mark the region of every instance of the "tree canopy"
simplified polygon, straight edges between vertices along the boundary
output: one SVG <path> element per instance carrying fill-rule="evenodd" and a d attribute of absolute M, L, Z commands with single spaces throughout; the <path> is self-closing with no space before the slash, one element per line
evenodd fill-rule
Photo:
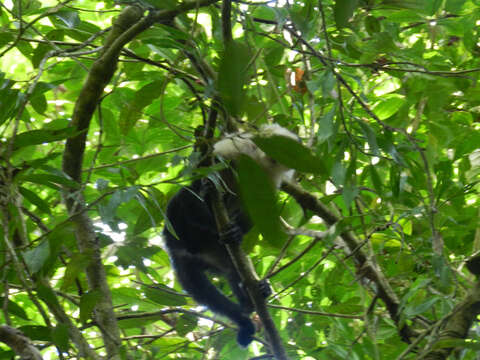
<path fill-rule="evenodd" d="M 480 91 L 477 82 L 480 73 L 479 0 L 232 1 L 228 0 L 102 0 L 5 0 L 0 7 L 0 359 L 102 359 L 476 359 L 480 347 L 477 318 L 480 313 L 480 215 L 478 194 L 480 175 Z M 258 275 L 271 281 L 273 296 L 257 304 L 255 341 L 246 349 L 237 346 L 234 325 L 195 303 L 177 283 L 161 235 L 167 201 L 183 186 L 225 165 L 200 166 L 205 154 L 220 136 L 235 131 L 255 132 L 264 124 L 277 123 L 298 135 L 302 142 L 276 137 L 254 137 L 256 144 L 273 159 L 295 170 L 295 182 L 284 182 L 278 194 L 271 192 L 248 161 L 238 167 L 242 198 L 256 225 L 233 257 L 248 255 Z M 224 279 L 212 280 L 226 294 L 232 293 Z"/>

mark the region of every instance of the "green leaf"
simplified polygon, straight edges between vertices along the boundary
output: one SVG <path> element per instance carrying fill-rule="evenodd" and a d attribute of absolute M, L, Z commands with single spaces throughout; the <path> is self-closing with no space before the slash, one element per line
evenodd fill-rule
<path fill-rule="evenodd" d="M 238 116 L 243 112 L 244 108 L 245 95 L 244 86 L 247 81 L 247 75 L 248 65 L 251 59 L 250 56 L 250 49 L 245 46 L 244 44 L 233 41 L 227 43 L 224 51 L 222 55 L 221 62 L 219 68 L 217 86 L 219 94 L 225 106 L 231 115 Z"/>
<path fill-rule="evenodd" d="M 277 205 L 276 192 L 270 178 L 258 164 L 248 156 L 242 156 L 238 162 L 238 171 L 240 192 L 242 200 L 250 217 L 268 242 L 277 247 L 282 246 L 283 234 L 281 231 L 279 217 L 280 211 Z"/>
<path fill-rule="evenodd" d="M 113 220 L 116 214 L 117 208 L 121 205 L 128 202 L 134 198 L 138 196 L 138 187 L 133 186 L 126 189 L 122 189 L 114 192 L 110 197 L 106 205 L 102 203 L 99 207 L 99 212 L 104 222 L 110 224 Z M 116 225 L 112 225 L 113 230 L 117 231 Z"/>
<path fill-rule="evenodd" d="M 380 153 L 377 142 L 376 135 L 372 128 L 371 128 L 369 124 L 363 121 L 359 121 L 359 125 L 360 125 L 364 134 L 367 139 L 371 152 L 375 155 L 380 155 Z"/>
<path fill-rule="evenodd" d="M 17 111 L 21 101 L 24 95 L 19 90 L 6 88 L 2 89 L 0 86 L 0 109 L 3 109 L 0 112 L 0 125 L 4 123 L 4 122 L 12 117 Z M 2 86 L 6 86 L 6 84 L 1 84 Z"/>
<path fill-rule="evenodd" d="M 98 291 L 94 290 L 86 293 L 81 296 L 80 301 L 80 322 L 85 323 L 92 318 L 94 308 L 102 296 L 102 294 Z"/>
<path fill-rule="evenodd" d="M 189 314 L 182 314 L 177 320 L 175 328 L 177 332 L 180 336 L 184 336 L 196 329 L 198 322 L 197 317 L 193 316 Z"/>
<path fill-rule="evenodd" d="M 288 9 L 290 15 L 290 19 L 294 24 L 296 29 L 300 31 L 303 34 L 309 34 L 315 23 L 314 19 L 317 17 L 317 12 L 313 10 L 315 6 L 312 1 L 305 1 L 301 3 L 293 2 Z"/>
<path fill-rule="evenodd" d="M 164 194 L 156 189 L 151 188 L 148 192 L 150 196 L 147 199 L 139 194 L 136 198 L 142 209 L 137 212 L 138 216 L 136 219 L 133 234 L 136 235 L 140 234 L 147 230 L 160 224 L 164 217 L 164 211 L 166 204 L 166 198 Z"/>
<path fill-rule="evenodd" d="M 31 98 L 30 103 L 37 113 L 42 114 L 44 115 L 47 110 L 48 104 L 47 106 L 47 101 L 46 97 L 42 94 L 36 96 Z"/>
<path fill-rule="evenodd" d="M 409 9 L 416 10 L 425 10 L 426 6 L 429 6 L 428 2 L 426 2 L 423 0 L 383 0 L 383 4 L 399 8 Z M 435 1 L 437 0 L 432 0 Z"/>
<path fill-rule="evenodd" d="M 157 25 L 159 29 L 159 31 L 164 31 L 174 39 L 179 41 L 180 44 L 182 44 L 187 40 L 191 40 L 191 33 L 185 31 L 177 27 L 174 27 L 166 25 L 159 25 L 161 24 Z M 156 28 L 152 28 L 148 30 L 153 32 L 153 34 L 155 34 Z M 156 34 L 157 35 L 153 37 L 158 37 L 159 34 Z"/>
<path fill-rule="evenodd" d="M 431 0 L 433 1 L 429 1 L 426 5 L 426 10 L 429 15 L 433 15 L 437 13 L 441 8 L 443 4 L 444 0 Z"/>
<path fill-rule="evenodd" d="M 69 348 L 69 337 L 68 328 L 67 324 L 56 324 L 58 325 L 54 327 L 52 331 L 52 339 L 56 346 L 62 351 L 67 352 Z"/>
<path fill-rule="evenodd" d="M 16 302 L 9 300 L 7 302 L 7 312 L 18 317 L 24 320 L 30 320 L 28 316 L 23 307 L 19 305 Z M 0 303 L 4 305 L 4 298 L 0 296 Z"/>
<path fill-rule="evenodd" d="M 47 53 L 51 50 L 50 46 L 45 44 L 39 44 L 34 51 L 34 53 L 32 59 L 32 64 L 34 68 L 38 68 L 41 62 L 44 58 Z M 38 113 L 42 114 L 46 111 L 41 111 L 37 110 L 37 105 L 34 104 L 36 103 L 40 103 L 40 100 L 36 99 L 39 97 L 32 96 L 30 100 L 32 104 Z M 45 102 L 45 110 L 46 108 L 46 100 Z M 43 99 L 45 99 L 44 95 L 43 97 L 42 95 Z"/>
<path fill-rule="evenodd" d="M 173 290 L 165 286 L 158 284 L 156 288 L 148 287 L 144 288 L 144 293 L 147 298 L 158 304 L 168 306 L 179 306 L 187 304 L 186 297 L 178 294 L 175 294 Z"/>
<path fill-rule="evenodd" d="M 23 56 L 28 59 L 31 60 L 32 54 L 34 53 L 34 49 L 30 43 L 20 42 L 18 45 L 18 46 L 17 50 L 20 51 Z"/>
<path fill-rule="evenodd" d="M 370 36 L 381 31 L 381 26 L 379 21 L 376 17 L 369 15 L 365 18 L 365 27 Z"/>
<path fill-rule="evenodd" d="M 264 50 L 264 56 L 266 64 L 269 67 L 273 67 L 279 64 L 281 61 L 285 51 L 284 47 L 277 45 L 279 44 L 274 44 Z"/>
<path fill-rule="evenodd" d="M 422 277 L 418 277 L 413 283 L 401 300 L 401 306 L 404 306 L 405 304 L 422 290 L 426 288 L 432 281 L 432 279 L 427 279 Z"/>
<path fill-rule="evenodd" d="M 338 187 L 344 185 L 346 177 L 346 169 L 343 165 L 341 161 L 337 160 L 338 161 L 335 161 L 332 167 L 332 180 L 334 184 Z"/>
<path fill-rule="evenodd" d="M 54 17 L 62 22 L 68 28 L 74 28 L 80 23 L 80 19 L 77 11 L 73 11 L 61 10 L 57 12 L 52 16 Z"/>
<path fill-rule="evenodd" d="M 160 314 L 156 315 L 150 315 L 146 316 L 146 315 L 139 318 L 134 318 L 128 319 L 130 318 L 123 319 L 119 322 L 119 326 L 123 329 L 135 329 L 137 332 L 139 328 L 146 327 L 158 321 L 162 321 L 165 320 L 165 316 Z"/>
<path fill-rule="evenodd" d="M 319 128 L 317 132 L 317 139 L 319 144 L 320 144 L 327 140 L 335 134 L 335 124 L 334 117 L 336 113 L 336 105 L 331 110 L 321 117 L 318 122 Z"/>
<path fill-rule="evenodd" d="M 33 130 L 21 133 L 18 134 L 15 138 L 14 145 L 16 149 L 23 147 L 53 142 L 66 139 L 75 135 L 79 133 L 72 127 L 56 130 Z"/>
<path fill-rule="evenodd" d="M 35 193 L 21 186 L 19 188 L 19 192 L 21 193 L 24 198 L 34 205 L 41 211 L 47 214 L 51 214 L 51 211 L 49 205 L 41 198 Z"/>
<path fill-rule="evenodd" d="M 272 21 L 278 20 L 279 16 L 276 11 L 277 10 L 272 7 L 266 6 L 257 6 L 253 9 L 252 14 L 253 16 L 259 18 Z"/>
<path fill-rule="evenodd" d="M 359 191 L 358 187 L 352 185 L 348 183 L 347 182 L 342 189 L 342 196 L 346 207 L 349 208 L 354 199 L 358 196 L 359 192 Z"/>
<path fill-rule="evenodd" d="M 44 185 L 60 191 L 60 186 L 58 185 L 63 185 L 74 188 L 78 188 L 79 184 L 76 182 L 68 179 L 68 178 L 61 176 L 50 174 L 38 173 L 40 174 L 30 174 L 24 173 L 26 174 L 20 174 L 17 179 L 27 181 L 37 184 Z"/>
<path fill-rule="evenodd" d="M 138 120 L 142 117 L 143 113 L 142 110 L 147 106 L 151 104 L 159 96 L 158 91 L 162 88 L 164 80 L 160 81 L 155 81 L 148 84 L 144 86 L 136 92 L 132 100 L 124 104 L 121 111 L 119 120 L 120 128 L 123 134 L 127 134 L 132 128 Z"/>
<path fill-rule="evenodd" d="M 433 347 L 433 349 L 434 349 L 457 348 L 462 350 L 469 349 L 480 351 L 480 344 L 477 342 L 473 342 L 469 339 L 454 339 L 450 338 L 452 339 L 443 339 L 438 341 Z"/>
<path fill-rule="evenodd" d="M 130 307 L 134 305 L 137 305 L 140 311 L 158 311 L 158 305 L 147 298 L 146 300 L 142 294 L 144 292 L 133 288 L 119 287 L 121 288 L 115 288 L 111 290 L 113 301 L 114 299 L 114 304 L 126 306 L 124 305 L 126 304 Z"/>
<path fill-rule="evenodd" d="M 447 12 L 454 13 L 454 14 L 460 11 L 466 3 L 465 0 L 447 0 L 445 6 L 445 11 Z"/>
<path fill-rule="evenodd" d="M 61 153 L 59 152 L 52 152 L 43 157 L 36 158 L 26 161 L 25 162 L 25 167 L 30 167 L 36 169 L 44 167 L 48 162 L 53 161 L 61 155 Z"/>
<path fill-rule="evenodd" d="M 88 254 L 78 253 L 73 254 L 66 268 L 64 276 L 62 280 L 61 287 L 60 285 L 61 290 L 66 290 L 73 284 L 75 280 L 80 274 L 84 272 L 87 266 L 91 261 L 91 257 L 92 255 L 90 251 Z"/>
<path fill-rule="evenodd" d="M 409 318 L 411 318 L 418 315 L 423 314 L 429 310 L 436 302 L 440 301 L 440 298 L 436 297 L 432 297 L 426 301 L 421 304 L 417 306 L 412 307 L 408 306 L 405 310 L 405 315 Z"/>
<path fill-rule="evenodd" d="M 390 186 L 392 193 L 393 197 L 398 198 L 398 197 L 400 193 L 400 173 L 397 167 L 391 165 L 390 170 Z"/>
<path fill-rule="evenodd" d="M 15 0 L 17 1 L 13 1 L 13 5 L 12 12 L 17 18 L 21 18 L 21 17 L 30 15 L 35 14 L 38 10 L 42 8 L 42 4 L 40 1 L 36 0 Z"/>
<path fill-rule="evenodd" d="M 321 159 L 313 154 L 311 150 L 295 140 L 284 136 L 271 136 L 265 137 L 257 136 L 252 139 L 256 145 L 269 156 L 289 168 L 308 173 L 321 174 L 326 174 L 326 168 Z"/>
<path fill-rule="evenodd" d="M 62 25 L 64 24 L 59 22 L 64 20 L 60 20 L 54 19 L 57 26 L 65 30 L 65 35 L 70 37 L 81 42 L 85 41 L 95 34 L 102 31 L 103 28 L 101 28 L 97 25 L 90 22 L 85 21 L 81 21 L 77 24 L 75 28 L 71 28 Z"/>
<path fill-rule="evenodd" d="M 45 285 L 39 282 L 36 287 L 37 293 L 40 299 L 41 299 L 47 304 L 60 307 L 62 305 L 60 305 L 56 296 L 53 290 L 49 286 L 45 286 Z"/>
<path fill-rule="evenodd" d="M 336 24 L 339 29 L 348 26 L 350 18 L 352 17 L 355 10 L 358 4 L 358 0 L 336 0 L 334 7 L 334 16 Z"/>
<path fill-rule="evenodd" d="M 21 332 L 31 340 L 38 341 L 45 341 L 47 342 L 52 341 L 51 334 L 51 330 L 50 328 L 46 326 L 34 325 L 26 325 L 18 328 Z"/>
<path fill-rule="evenodd" d="M 380 120 L 384 120 L 390 117 L 399 111 L 400 108 L 404 105 L 405 101 L 404 96 L 397 94 L 391 94 L 389 95 L 384 95 L 383 99 L 374 106 L 373 110 L 375 114 Z"/>
<path fill-rule="evenodd" d="M 9 32 L 4 30 L 0 30 L 0 48 L 4 47 L 7 44 L 13 41 L 14 41 L 15 38 L 13 34 Z"/>
<path fill-rule="evenodd" d="M 372 52 L 376 50 L 376 54 L 381 53 L 386 53 L 395 51 L 397 48 L 395 44 L 394 39 L 390 33 L 388 32 L 379 32 L 372 35 L 372 39 L 370 43 L 369 42 L 369 47 L 373 49 Z"/>
<path fill-rule="evenodd" d="M 379 196 L 380 194 L 380 197 L 383 193 L 383 186 L 382 181 L 375 167 L 375 165 L 372 165 L 368 166 L 370 177 L 373 185 Z"/>
<path fill-rule="evenodd" d="M 50 247 L 48 241 L 42 241 L 39 245 L 30 250 L 25 251 L 23 255 L 25 261 L 31 273 L 35 274 L 41 270 L 50 255 Z"/>
<path fill-rule="evenodd" d="M 422 14 L 417 11 L 407 10 L 400 10 L 398 11 L 390 12 L 386 13 L 387 15 L 388 20 L 392 22 L 393 23 L 407 23 L 419 21 L 424 21 Z"/>

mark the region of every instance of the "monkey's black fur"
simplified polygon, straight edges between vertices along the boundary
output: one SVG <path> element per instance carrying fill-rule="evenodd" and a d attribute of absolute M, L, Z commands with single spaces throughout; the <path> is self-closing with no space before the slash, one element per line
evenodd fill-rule
<path fill-rule="evenodd" d="M 253 339 L 255 327 L 248 315 L 254 310 L 253 305 L 246 291 L 226 249 L 224 243 L 240 243 L 243 236 L 251 229 L 251 223 L 241 206 L 238 197 L 226 191 L 223 195 L 223 200 L 229 216 L 230 222 L 228 230 L 221 235 L 218 230 L 212 207 L 213 191 L 217 191 L 209 179 L 201 179 L 193 182 L 190 186 L 182 188 L 169 202 L 166 213 L 168 220 L 176 235 L 171 232 L 168 226 L 163 230 L 172 263 L 179 281 L 185 290 L 199 303 L 207 306 L 214 312 L 227 317 L 237 324 L 239 328 L 237 340 L 240 345 L 247 346 Z M 231 288 L 239 303 L 231 301 L 213 285 L 207 277 L 206 272 L 223 275 L 228 281 Z M 266 296 L 270 295 L 268 284 L 263 282 L 262 286 Z"/>
<path fill-rule="evenodd" d="M 247 346 L 253 339 L 255 327 L 249 316 L 254 307 L 226 248 L 224 243 L 241 243 L 243 236 L 251 229 L 251 223 L 237 194 L 237 182 L 232 170 L 221 170 L 215 183 L 222 184 L 223 190 L 216 189 L 211 180 L 207 178 L 194 181 L 191 185 L 181 189 L 168 203 L 166 213 L 167 220 L 164 235 L 171 260 L 179 281 L 185 290 L 199 303 L 207 306 L 214 312 L 227 317 L 237 324 L 239 328 L 237 340 L 240 345 Z M 278 187 L 284 179 L 291 178 L 294 172 L 270 158 L 252 141 L 253 133 L 238 133 L 226 137 L 215 144 L 213 154 L 222 158 L 235 161 L 240 155 L 247 155 L 261 166 L 271 178 L 272 184 Z M 230 223 L 221 235 L 218 230 L 212 204 L 217 195 L 218 191 L 228 213 Z M 228 281 L 238 303 L 231 301 L 214 286 L 207 277 L 207 272 L 223 275 Z M 261 127 L 261 132 L 271 135 L 284 136 L 298 141 L 298 136 L 275 124 Z M 270 289 L 267 282 L 260 282 L 260 289 L 266 297 L 270 295 Z"/>

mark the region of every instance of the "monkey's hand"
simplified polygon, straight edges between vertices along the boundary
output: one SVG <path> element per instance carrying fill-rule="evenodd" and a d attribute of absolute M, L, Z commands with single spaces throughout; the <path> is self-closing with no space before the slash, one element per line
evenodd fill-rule
<path fill-rule="evenodd" d="M 244 347 L 248 346 L 253 339 L 253 336 L 255 332 L 255 326 L 251 320 L 247 317 L 243 318 L 239 324 L 238 323 L 239 328 L 237 336 L 237 341 L 240 345 Z"/>
<path fill-rule="evenodd" d="M 267 279 L 263 279 L 258 282 L 258 285 L 260 292 L 265 299 L 269 297 L 272 293 L 272 290 L 270 285 Z"/>
<path fill-rule="evenodd" d="M 242 230 L 238 225 L 234 223 L 231 223 L 224 227 L 226 228 L 220 233 L 220 241 L 225 244 L 229 244 L 231 245 L 236 244 L 240 244 L 242 240 L 243 235 L 243 231 Z"/>

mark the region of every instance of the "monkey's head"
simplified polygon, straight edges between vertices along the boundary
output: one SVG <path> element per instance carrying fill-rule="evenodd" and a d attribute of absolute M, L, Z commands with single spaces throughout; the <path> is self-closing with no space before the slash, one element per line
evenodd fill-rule
<path fill-rule="evenodd" d="M 230 160 L 236 160 L 242 155 L 248 156 L 258 163 L 266 172 L 271 178 L 275 186 L 278 188 L 283 180 L 292 180 L 294 171 L 279 163 L 264 153 L 252 140 L 256 133 L 246 132 L 237 132 L 239 133 L 230 134 L 216 143 L 213 151 L 214 155 Z M 258 130 L 258 135 L 265 136 L 284 136 L 299 141 L 298 136 L 277 124 L 264 125 Z"/>

